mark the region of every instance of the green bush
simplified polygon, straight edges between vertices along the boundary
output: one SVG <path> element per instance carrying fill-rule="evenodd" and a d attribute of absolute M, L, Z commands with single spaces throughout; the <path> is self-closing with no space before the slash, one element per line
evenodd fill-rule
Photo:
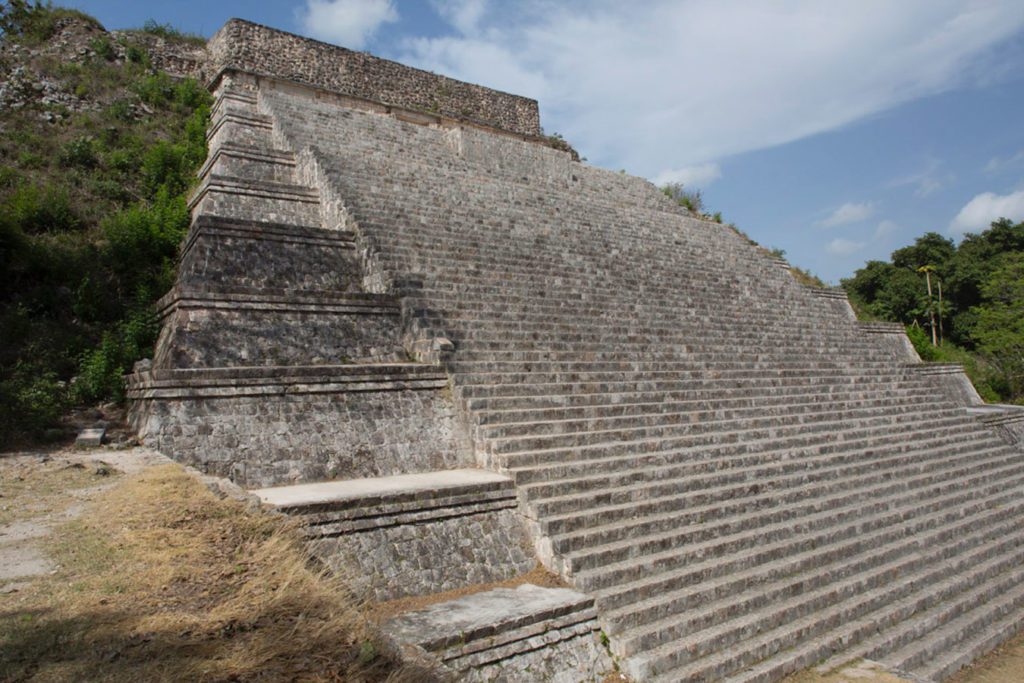
<path fill-rule="evenodd" d="M 174 97 L 176 89 L 174 84 L 170 77 L 163 71 L 140 78 L 133 86 L 133 90 L 145 104 L 155 107 L 162 107 L 167 105 Z"/>
<path fill-rule="evenodd" d="M 67 192 L 64 188 L 54 185 L 46 185 L 42 187 L 30 184 L 22 184 L 15 189 L 0 206 L 0 210 L 22 231 L 27 234 L 35 234 L 76 230 L 82 224 L 72 206 Z"/>
<path fill-rule="evenodd" d="M 10 376 L 0 379 L 0 438 L 7 440 L 22 438 L 27 435 L 37 438 L 44 436 L 48 428 L 56 424 L 67 406 L 66 390 L 52 369 L 18 362 Z"/>
<path fill-rule="evenodd" d="M 189 223 L 189 214 L 184 197 L 171 195 L 166 189 L 160 189 L 152 205 L 131 207 L 104 220 L 101 227 L 106 240 L 105 259 L 110 269 L 118 278 L 120 295 L 134 297 L 140 288 L 161 294 L 173 284 L 173 269 L 178 246 L 186 233 Z"/>
<path fill-rule="evenodd" d="M 64 144 L 60 152 L 60 163 L 66 167 L 75 166 L 88 169 L 96 167 L 99 162 L 97 151 L 97 145 L 95 139 L 90 136 L 80 136 Z"/>
<path fill-rule="evenodd" d="M 199 45 L 206 45 L 206 39 L 198 35 L 181 31 L 170 24 L 162 24 L 152 19 L 148 19 L 144 24 L 142 31 L 145 33 L 157 36 L 173 42 L 181 42 Z"/>
<path fill-rule="evenodd" d="M 117 56 L 117 52 L 110 40 L 105 37 L 98 37 L 90 40 L 90 48 L 101 58 L 107 61 L 111 61 L 115 60 Z"/>
<path fill-rule="evenodd" d="M 190 179 L 186 176 L 189 166 L 187 162 L 185 146 L 161 141 L 150 148 L 143 158 L 141 168 L 143 183 L 147 196 L 154 197 L 162 188 L 172 194 L 182 193 L 187 187 Z"/>
<path fill-rule="evenodd" d="M 0 31 L 7 37 L 12 37 L 26 44 L 36 45 L 45 41 L 55 33 L 59 20 L 72 18 L 85 22 L 102 30 L 102 25 L 94 18 L 80 11 L 66 8 L 54 8 L 50 2 L 43 3 L 38 0 L 33 3 L 23 0 L 7 0 L 6 4 L 0 7 Z"/>
<path fill-rule="evenodd" d="M 135 362 L 149 355 L 158 333 L 158 322 L 149 308 L 146 294 L 143 290 L 138 298 L 140 303 L 125 320 L 118 324 L 114 331 L 104 333 L 98 346 L 86 352 L 81 356 L 78 373 L 71 385 L 71 398 L 78 403 L 93 403 L 105 400 L 123 401 L 125 388 L 124 377 L 130 371 Z"/>
<path fill-rule="evenodd" d="M 667 196 L 681 206 L 695 213 L 702 213 L 704 209 L 703 199 L 700 190 L 689 190 L 685 188 L 682 183 L 668 183 L 661 187 L 661 191 Z"/>

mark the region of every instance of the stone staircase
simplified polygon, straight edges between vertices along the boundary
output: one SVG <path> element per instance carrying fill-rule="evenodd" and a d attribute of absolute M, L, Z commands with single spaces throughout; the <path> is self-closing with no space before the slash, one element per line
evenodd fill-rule
<path fill-rule="evenodd" d="M 130 376 L 131 420 L 147 443 L 186 463 L 252 488 L 269 507 L 301 518 L 312 552 L 364 594 L 383 602 L 513 579 L 539 560 L 576 589 L 499 588 L 449 600 L 393 619 L 386 628 L 413 656 L 431 659 L 441 673 L 467 680 L 599 680 L 610 664 L 599 630 L 624 671 L 639 681 L 774 681 L 812 664 L 835 670 L 863 657 L 916 680 L 941 681 L 1024 626 L 1024 413 L 982 404 L 958 367 L 922 365 L 898 326 L 857 323 L 841 291 L 802 288 L 782 264 L 729 228 L 687 214 L 644 180 L 583 165 L 534 135 L 536 103 L 455 82 L 483 114 L 461 120 L 408 108 L 449 83 L 441 78 L 233 19 L 210 43 L 213 56 L 227 60 L 215 80 L 209 156 L 190 204 L 194 220 L 182 250 L 177 285 L 159 304 L 164 326 L 151 364 Z M 384 71 L 394 99 L 366 100 L 365 78 L 350 92 L 331 90 L 351 75 Z"/>
<path fill-rule="evenodd" d="M 358 233 L 370 271 L 426 325 L 454 343 L 445 363 L 481 462 L 512 477 L 542 560 L 593 598 L 612 650 L 635 680 L 771 681 L 828 658 L 834 667 L 864 656 L 922 680 L 941 680 L 1023 623 L 1024 458 L 1018 443 L 1001 437 L 945 394 L 943 377 L 920 372 L 896 329 L 856 324 L 841 294 L 803 289 L 777 264 L 726 227 L 690 217 L 642 181 L 569 162 L 564 153 L 467 127 L 423 126 L 268 85 L 260 89 L 259 106 L 339 216 Z"/>
<path fill-rule="evenodd" d="M 162 326 L 152 361 L 129 377 L 130 419 L 146 443 L 207 473 L 227 477 L 251 489 L 269 507 L 302 520 L 311 554 L 343 577 L 357 598 L 380 602 L 508 581 L 537 567 L 520 515 L 515 488 L 510 477 L 477 468 L 463 424 L 456 418 L 448 373 L 436 362 L 448 344 L 430 337 L 422 322 L 412 321 L 395 293 L 369 291 L 357 234 L 336 222 L 315 185 L 303 180 L 295 155 L 275 142 L 273 119 L 259 112 L 251 78 L 220 78 L 209 134 L 210 153 L 190 202 L 193 222 L 183 245 L 176 286 L 156 305 Z M 547 671 L 556 677 L 580 663 L 596 676 L 612 670 L 611 660 L 600 642 L 592 599 L 572 590 L 525 586 L 516 592 L 503 588 L 464 598 L 443 610 L 473 614 L 477 603 L 486 605 L 491 623 L 474 628 L 468 641 L 402 643 L 428 656 L 439 677 L 481 675 L 506 668 Z M 416 629 L 395 624 L 394 631 L 401 639 Z"/>

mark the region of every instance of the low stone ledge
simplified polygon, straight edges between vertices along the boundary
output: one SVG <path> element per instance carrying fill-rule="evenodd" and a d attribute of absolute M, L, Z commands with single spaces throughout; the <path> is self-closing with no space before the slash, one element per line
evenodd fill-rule
<path fill-rule="evenodd" d="M 1019 448 L 1024 447 L 1024 406 L 1001 404 L 988 404 L 966 408 L 968 413 L 990 428 L 996 431 L 999 436 L 1010 445 Z"/>
<path fill-rule="evenodd" d="M 218 237 L 227 236 L 247 239 L 343 248 L 354 248 L 355 236 L 350 232 L 314 226 L 304 226 L 285 223 L 252 221 L 227 217 L 202 215 L 194 220 L 188 237 L 182 248 L 182 258 L 194 246 L 197 239 L 204 235 Z"/>
<path fill-rule="evenodd" d="M 442 390 L 448 386 L 448 375 L 434 367 L 400 364 L 366 365 L 223 368 L 156 370 L 128 375 L 128 398 L 137 401 L 147 401 L 197 399 L 223 399 L 249 397 L 289 396 L 303 394 L 333 394 L 359 392 L 381 392 L 415 390 Z"/>
<path fill-rule="evenodd" d="M 968 408 L 985 405 L 983 401 L 966 373 L 963 365 L 954 363 L 912 363 L 905 366 L 911 373 L 932 379 L 935 386 L 944 393 L 946 397 L 958 405 Z"/>
<path fill-rule="evenodd" d="M 207 142 L 214 140 L 224 127 L 230 124 L 238 125 L 269 132 L 273 129 L 272 119 L 267 115 L 246 113 L 233 108 L 224 108 L 217 119 L 209 128 L 206 133 Z"/>
<path fill-rule="evenodd" d="M 267 504 L 286 512 L 332 510 L 376 504 L 385 501 L 429 500 L 442 493 L 456 495 L 474 490 L 486 490 L 496 488 L 507 489 L 512 487 L 511 479 L 505 475 L 485 470 L 473 469 L 448 470 L 370 478 L 364 478 L 260 489 L 252 491 Z"/>
<path fill-rule="evenodd" d="M 288 153 L 275 150 L 266 150 L 258 147 L 224 142 L 209 155 L 206 161 L 197 173 L 197 177 L 204 178 L 210 174 L 213 168 L 226 160 L 240 160 L 281 167 L 293 173 L 296 163 L 294 157 Z"/>
<path fill-rule="evenodd" d="M 332 314 L 400 315 L 399 301 L 394 297 L 375 293 L 311 292 L 276 290 L 209 289 L 188 287 L 173 289 L 158 301 L 155 307 L 158 318 L 164 318 L 176 310 L 189 308 L 264 311 L 288 313 L 297 312 Z"/>
<path fill-rule="evenodd" d="M 545 588 L 527 584 L 514 589 L 502 588 L 471 595 L 400 616 L 385 623 L 384 632 L 395 642 L 416 647 L 432 654 L 460 680 L 486 680 L 500 667 L 504 680 L 517 681 L 560 679 L 598 681 L 613 669 L 610 657 L 598 641 L 599 628 L 592 598 L 569 589 Z"/>
<path fill-rule="evenodd" d="M 312 204 L 319 204 L 319 192 L 315 189 L 295 185 L 241 178 L 211 175 L 198 186 L 188 201 L 188 208 L 192 211 L 209 193 L 220 193 L 266 199 Z"/>
<path fill-rule="evenodd" d="M 305 525 L 305 535 L 310 538 L 326 538 L 409 524 L 417 524 L 515 508 L 518 502 L 511 479 L 503 475 L 483 470 L 458 469 L 444 471 L 317 483 L 294 486 L 266 488 L 253 491 L 266 504 L 288 514 L 301 515 Z"/>

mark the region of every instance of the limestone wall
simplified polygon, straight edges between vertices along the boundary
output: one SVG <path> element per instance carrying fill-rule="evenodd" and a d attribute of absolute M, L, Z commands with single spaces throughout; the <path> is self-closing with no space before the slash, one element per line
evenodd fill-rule
<path fill-rule="evenodd" d="M 367 477 L 468 466 L 472 464 L 451 404 L 437 391 L 396 390 L 354 391 L 333 394 L 308 392 L 274 396 L 246 395 L 243 387 L 205 389 L 205 395 L 170 397 L 139 401 L 144 391 L 133 388 L 130 420 L 146 444 L 205 473 L 227 477 L 243 486 L 252 487 L 341 478 Z"/>
<path fill-rule="evenodd" d="M 237 70 L 275 77 L 381 103 L 475 121 L 520 134 L 537 135 L 541 133 L 537 101 L 463 82 L 362 53 L 308 39 L 234 18 L 212 37 L 208 45 L 211 61 L 211 75 L 232 68 Z"/>

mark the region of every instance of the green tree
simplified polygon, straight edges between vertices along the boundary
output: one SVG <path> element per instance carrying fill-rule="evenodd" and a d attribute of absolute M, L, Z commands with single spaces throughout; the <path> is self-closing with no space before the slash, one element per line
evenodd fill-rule
<path fill-rule="evenodd" d="M 1024 396 L 1024 252 L 1017 251 L 1004 255 L 980 290 L 985 302 L 975 309 L 977 322 L 973 332 L 978 349 L 998 372 L 1011 399 L 1020 401 Z"/>

